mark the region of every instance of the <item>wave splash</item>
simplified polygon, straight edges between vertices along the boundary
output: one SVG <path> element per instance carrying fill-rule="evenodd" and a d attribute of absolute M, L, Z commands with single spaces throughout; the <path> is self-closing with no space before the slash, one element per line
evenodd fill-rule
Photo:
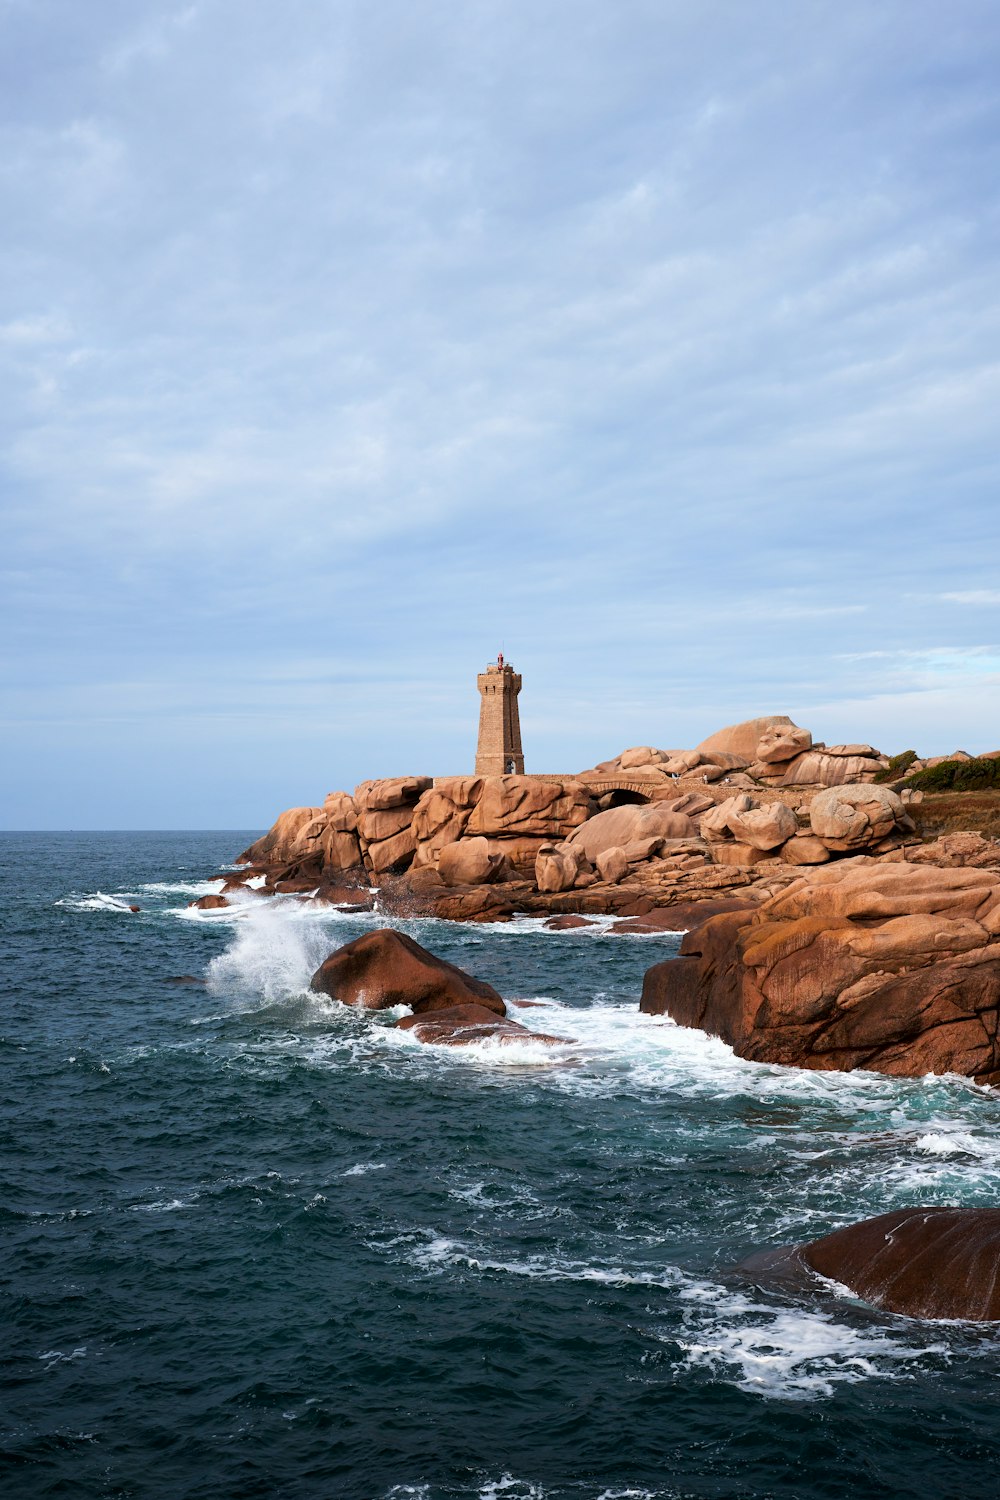
<path fill-rule="evenodd" d="M 290 921 L 280 907 L 265 906 L 254 910 L 239 924 L 230 947 L 210 961 L 207 971 L 208 991 L 218 995 L 247 990 L 271 1003 L 309 993 L 310 978 L 332 948 L 328 934 L 315 924 Z"/>

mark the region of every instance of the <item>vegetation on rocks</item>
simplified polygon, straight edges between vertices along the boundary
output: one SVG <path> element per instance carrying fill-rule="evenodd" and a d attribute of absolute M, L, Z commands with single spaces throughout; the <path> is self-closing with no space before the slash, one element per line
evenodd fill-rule
<path fill-rule="evenodd" d="M 903 777 L 908 769 L 918 757 L 915 750 L 909 749 L 891 758 L 887 766 L 875 774 L 873 782 L 882 784 L 891 783 Z"/>
<path fill-rule="evenodd" d="M 1000 788 L 1000 759 L 988 757 L 949 760 L 915 773 L 905 779 L 904 786 L 915 790 L 932 791 L 977 791 Z"/>

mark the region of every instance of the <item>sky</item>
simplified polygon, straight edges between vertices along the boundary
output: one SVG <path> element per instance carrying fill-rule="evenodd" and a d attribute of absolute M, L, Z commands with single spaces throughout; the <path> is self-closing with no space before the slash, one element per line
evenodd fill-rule
<path fill-rule="evenodd" d="M 687 748 L 729 721 L 787 712 L 819 739 L 931 754 L 1000 748 L 1000 7 L 988 0 L 432 0 L 0 0 L 0 828 L 254 828 L 370 776 L 471 772 L 479 711 L 475 677 L 501 646 L 522 676 L 521 717 L 527 770 L 576 771 L 636 744 Z"/>

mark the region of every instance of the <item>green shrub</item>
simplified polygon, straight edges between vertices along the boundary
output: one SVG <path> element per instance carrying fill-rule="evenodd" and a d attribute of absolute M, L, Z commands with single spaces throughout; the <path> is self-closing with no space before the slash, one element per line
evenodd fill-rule
<path fill-rule="evenodd" d="M 915 773 L 905 779 L 904 785 L 909 788 L 931 792 L 936 791 L 974 791 L 1000 788 L 1000 759 L 975 758 L 969 761 L 951 760 Z"/>
<path fill-rule="evenodd" d="M 888 766 L 878 772 L 873 779 L 877 783 L 883 783 L 892 782 L 902 777 L 913 762 L 917 757 L 917 751 L 909 749 L 891 758 Z"/>

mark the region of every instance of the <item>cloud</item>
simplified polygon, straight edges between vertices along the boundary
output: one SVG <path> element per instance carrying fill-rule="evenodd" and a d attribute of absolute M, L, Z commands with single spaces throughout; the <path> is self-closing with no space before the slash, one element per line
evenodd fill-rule
<path fill-rule="evenodd" d="M 168 10 L 114 43 L 100 60 L 102 65 L 110 74 L 124 74 L 140 63 L 161 62 L 168 57 L 180 34 L 191 28 L 198 17 L 198 5 L 188 5 L 180 9 Z"/>
<path fill-rule="evenodd" d="M 27 6 L 0 9 L 0 43 L 24 62 L 5 102 L 0 175 L 0 407 L 8 587 L 0 618 L 19 649 L 20 713 L 41 725 L 73 682 L 77 730 L 124 702 L 132 725 L 155 725 L 158 703 L 205 715 L 217 764 L 246 741 L 245 705 L 274 709 L 273 670 L 310 648 L 353 665 L 351 683 L 319 677 L 280 709 L 286 737 L 331 694 L 352 730 L 324 739 L 323 779 L 352 775 L 365 722 L 369 754 L 398 726 L 358 684 L 383 681 L 404 658 L 417 690 L 396 765 L 425 744 L 428 763 L 460 760 L 469 677 L 502 637 L 538 704 L 539 755 L 581 765 L 629 741 L 676 743 L 763 708 L 828 705 L 827 739 L 869 738 L 850 718 L 861 702 L 914 703 L 914 683 L 960 673 L 970 701 L 947 710 L 988 738 L 977 675 L 989 657 L 959 606 L 994 605 L 1000 314 L 993 211 L 981 183 L 993 179 L 1000 17 L 978 0 L 959 19 L 922 0 L 870 8 L 650 4 L 413 4 L 247 7 L 232 0 L 129 8 L 54 0 L 44 18 Z M 261 769 L 252 803 L 310 795 L 273 761 Z M 182 821 L 187 779 L 169 765 L 155 784 Z M 26 750 L 19 773 L 42 795 Z"/>

